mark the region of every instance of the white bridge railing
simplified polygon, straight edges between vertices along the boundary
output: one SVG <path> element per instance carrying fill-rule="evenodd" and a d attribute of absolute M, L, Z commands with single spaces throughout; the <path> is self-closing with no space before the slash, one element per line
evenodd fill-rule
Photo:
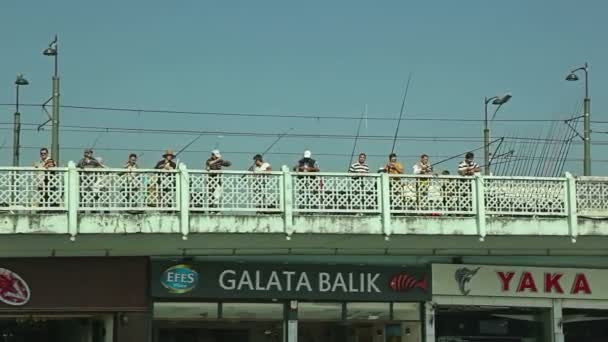
<path fill-rule="evenodd" d="M 590 177 L 574 178 L 570 175 L 560 178 L 425 176 L 374 174 L 363 175 L 340 173 L 293 173 L 285 169 L 281 172 L 257 173 L 242 171 L 213 172 L 189 170 L 183 165 L 175 171 L 108 169 L 77 169 L 71 162 L 68 167 L 45 170 L 26 167 L 0 167 L 0 211 L 42 211 L 46 212 L 69 211 L 125 212 L 186 211 L 193 213 L 275 214 L 304 215 L 336 214 L 365 215 L 396 215 L 515 216 L 580 216 L 608 217 L 608 178 Z"/>

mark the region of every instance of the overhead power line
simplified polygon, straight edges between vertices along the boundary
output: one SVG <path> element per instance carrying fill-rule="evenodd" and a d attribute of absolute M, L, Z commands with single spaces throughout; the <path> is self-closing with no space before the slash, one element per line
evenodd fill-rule
<path fill-rule="evenodd" d="M 269 138 L 275 138 L 284 133 L 260 132 L 214 131 L 175 129 L 132 128 L 116 127 L 92 126 L 70 125 L 61 125 L 62 131 L 69 132 L 75 132 L 96 133 L 100 132 L 132 134 L 155 134 L 178 135 L 194 135 L 248 137 Z M 470 136 L 435 136 L 421 135 L 419 136 L 399 136 L 396 140 L 405 141 L 425 141 L 429 142 L 440 141 L 471 142 L 479 142 L 483 139 Z M 311 134 L 289 133 L 284 136 L 291 138 L 314 139 L 322 139 L 351 140 L 357 136 L 350 134 Z M 510 137 L 505 139 L 522 141 L 541 142 L 556 142 L 561 143 L 564 141 L 560 139 L 526 138 L 527 137 Z M 394 137 L 387 135 L 360 135 L 357 139 L 382 141 L 393 140 Z M 31 123 L 22 123 L 23 126 L 38 126 L 37 124 Z M 30 129 L 24 128 L 23 131 L 37 131 L 37 129 Z M 3 122 L 0 125 L 12 125 L 12 123 Z"/>
<path fill-rule="evenodd" d="M 182 115 L 224 116 L 241 117 L 274 118 L 325 120 L 359 120 L 360 116 L 352 115 L 342 116 L 312 113 L 298 114 L 274 114 L 262 113 L 230 112 L 198 111 L 186 111 L 155 109 L 117 107 L 99 106 L 101 107 L 91 106 L 61 105 L 60 108 L 67 109 L 72 109 L 98 111 L 123 112 L 128 112 L 136 114 L 148 113 L 149 114 Z M 470 115 L 457 115 L 461 117 L 452 116 L 448 117 L 426 117 L 430 115 L 423 115 L 411 116 L 403 120 L 407 121 L 432 121 L 455 122 L 483 122 L 483 119 L 475 119 L 463 118 L 467 116 L 478 115 L 472 114 Z M 494 122 L 562 122 L 569 119 L 495 119 Z M 366 119 L 372 121 L 398 121 L 398 118 L 387 116 L 375 116 L 371 113 Z M 19 104 L 23 107 L 41 107 L 41 104 Z M 13 106 L 16 104 L 8 103 L 0 103 L 0 106 Z"/>

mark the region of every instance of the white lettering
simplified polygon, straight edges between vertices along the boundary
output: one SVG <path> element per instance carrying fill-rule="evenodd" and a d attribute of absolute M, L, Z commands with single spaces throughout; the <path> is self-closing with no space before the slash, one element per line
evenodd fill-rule
<path fill-rule="evenodd" d="M 242 286 L 246 286 L 250 289 L 249 290 L 253 291 L 254 289 L 253 283 L 248 271 L 243 271 L 243 274 L 242 274 L 237 287 L 237 290 L 240 290 L 244 287 Z"/>
<path fill-rule="evenodd" d="M 194 274 L 190 273 L 188 274 L 187 275 L 187 282 L 192 283 L 194 283 L 195 279 L 194 278 Z"/>
<path fill-rule="evenodd" d="M 336 292 L 337 287 L 341 287 L 342 288 L 342 292 L 348 292 L 347 286 L 341 273 L 336 273 L 336 277 L 332 288 L 332 292 Z"/>
<path fill-rule="evenodd" d="M 283 271 L 282 273 L 287 276 L 287 282 L 286 291 L 291 291 L 291 284 L 292 276 L 296 273 L 293 271 Z"/>
<path fill-rule="evenodd" d="M 237 273 L 233 270 L 225 270 L 220 274 L 219 279 L 219 284 L 222 289 L 227 290 L 234 290 L 235 288 L 235 279 L 231 279 L 225 280 L 224 277 L 228 274 L 229 274 L 233 276 Z"/>
<path fill-rule="evenodd" d="M 326 292 L 330 291 L 331 286 L 330 283 L 330 277 L 329 273 L 324 272 L 320 272 L 319 275 L 319 292 Z"/>
<path fill-rule="evenodd" d="M 260 280 L 261 282 L 261 278 L 260 271 L 258 270 L 256 270 L 255 275 L 255 289 L 259 291 L 263 291 L 267 289 L 265 287 L 261 285 Z"/>
<path fill-rule="evenodd" d="M 372 288 L 375 290 L 373 291 L 379 293 L 381 292 L 379 288 L 376 286 L 375 281 L 378 280 L 379 276 L 379 275 L 377 272 L 372 279 L 372 274 L 368 273 L 367 276 L 367 292 L 372 292 Z"/>
<path fill-rule="evenodd" d="M 276 291 L 282 291 L 282 287 L 277 273 L 276 271 L 272 271 L 268 281 L 267 288 L 267 290 L 271 290 L 271 287 L 276 287 Z M 289 285 L 289 280 L 288 283 Z"/>
<path fill-rule="evenodd" d="M 359 275 L 360 281 L 359 286 L 360 284 L 360 292 L 365 292 L 365 275 L 364 273 L 360 273 Z"/>
<path fill-rule="evenodd" d="M 301 287 L 306 287 L 306 288 L 308 292 L 312 292 L 312 288 L 309 281 L 307 274 L 304 272 L 303 271 L 300 275 L 298 282 L 295 289 L 296 293 L 298 290 L 299 292 Z"/>
<path fill-rule="evenodd" d="M 354 293 L 355 293 L 359 292 L 357 288 L 353 286 L 354 284 L 353 274 L 354 273 L 350 272 L 348 274 L 348 291 Z"/>

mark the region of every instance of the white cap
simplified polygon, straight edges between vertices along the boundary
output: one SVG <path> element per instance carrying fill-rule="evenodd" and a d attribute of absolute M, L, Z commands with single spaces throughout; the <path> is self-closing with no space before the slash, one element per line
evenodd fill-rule
<path fill-rule="evenodd" d="M 311 151 L 307 150 L 305 151 L 304 152 L 304 158 L 310 158 L 311 156 Z"/>
<path fill-rule="evenodd" d="M 217 149 L 213 149 L 211 153 L 215 156 L 219 158 L 220 157 L 221 157 L 220 151 Z"/>

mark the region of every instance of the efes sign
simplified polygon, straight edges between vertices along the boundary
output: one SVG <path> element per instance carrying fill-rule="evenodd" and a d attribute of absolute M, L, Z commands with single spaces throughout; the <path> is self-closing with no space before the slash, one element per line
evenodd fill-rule
<path fill-rule="evenodd" d="M 167 268 L 163 273 L 160 281 L 162 286 L 172 293 L 180 294 L 189 292 L 196 288 L 198 281 L 198 273 L 188 265 L 183 264 L 180 264 Z"/>
<path fill-rule="evenodd" d="M 153 264 L 152 277 L 152 295 L 157 298 L 170 297 L 213 299 L 266 299 L 270 298 L 283 299 L 318 300 L 369 300 L 392 301 L 424 301 L 431 298 L 430 271 L 427 267 L 404 267 L 337 265 L 303 265 L 227 263 L 209 263 L 173 264 L 158 262 Z"/>

